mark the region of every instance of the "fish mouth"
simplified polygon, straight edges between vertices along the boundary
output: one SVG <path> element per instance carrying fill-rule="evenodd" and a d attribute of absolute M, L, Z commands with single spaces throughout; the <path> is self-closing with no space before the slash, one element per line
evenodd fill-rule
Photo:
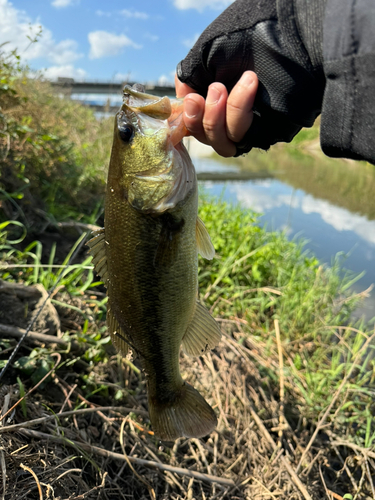
<path fill-rule="evenodd" d="M 186 136 L 190 135 L 183 121 L 183 100 L 175 98 L 171 100 L 168 96 L 160 97 L 151 95 L 144 92 L 145 88 L 142 84 L 135 84 L 133 87 L 126 85 L 123 90 L 123 95 L 124 101 L 120 109 L 131 116 L 146 117 L 157 120 L 166 121 L 167 128 L 169 129 L 169 138 L 174 147 Z"/>
<path fill-rule="evenodd" d="M 167 96 L 161 97 L 153 96 L 138 90 L 139 87 L 134 88 L 127 85 L 123 90 L 124 104 L 123 102 L 122 108 L 126 108 L 137 114 L 140 113 L 144 114 L 154 119 L 165 120 L 169 118 L 172 112 L 172 108 L 170 100 Z"/>

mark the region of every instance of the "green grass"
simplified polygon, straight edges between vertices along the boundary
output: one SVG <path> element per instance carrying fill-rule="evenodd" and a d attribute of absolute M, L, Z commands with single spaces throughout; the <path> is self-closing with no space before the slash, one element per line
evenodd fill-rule
<path fill-rule="evenodd" d="M 269 232 L 258 225 L 256 213 L 222 202 L 205 200 L 201 204 L 199 212 L 210 234 L 217 252 L 213 261 L 199 260 L 199 287 L 201 300 L 212 310 L 213 315 L 234 324 L 241 324 L 240 335 L 235 327 L 238 342 L 252 344 L 264 359 L 277 360 L 277 353 L 274 320 L 278 319 L 282 335 L 282 345 L 286 356 L 285 377 L 299 411 L 314 422 L 323 413 L 336 393 L 344 377 L 349 377 L 329 416 L 341 428 L 356 428 L 353 438 L 363 446 L 375 441 L 375 426 L 371 416 L 375 411 L 375 343 L 365 344 L 370 333 L 362 323 L 352 324 L 350 318 L 360 299 L 348 290 L 355 278 L 351 276 L 341 277 L 341 270 L 338 260 L 331 268 L 321 265 L 315 256 L 303 249 L 303 243 L 289 241 L 283 233 Z M 79 316 L 80 329 L 75 332 L 65 332 L 65 338 L 89 343 L 90 347 L 83 356 L 74 359 L 74 363 L 81 359 L 91 367 L 107 359 L 104 321 L 105 317 L 106 299 L 89 298 L 101 283 L 95 280 L 91 264 L 91 257 L 84 258 L 81 263 L 72 265 L 68 261 L 80 241 L 79 239 L 61 264 L 54 264 L 54 246 L 47 263 L 41 262 L 42 248 L 40 241 L 35 241 L 22 249 L 6 240 L 7 228 L 3 227 L 0 250 L 1 260 L 10 266 L 0 271 L 0 278 L 32 284 L 41 283 L 47 290 L 57 285 L 66 294 L 53 301 L 56 306 L 70 309 Z M 48 355 L 46 350 L 34 349 L 29 356 L 23 357 L 14 366 L 25 374 L 35 364 L 33 381 L 45 374 Z M 81 377 L 84 385 L 90 393 L 105 390 L 95 384 L 88 373 Z M 261 368 L 269 379 L 277 384 L 279 374 L 265 364 Z M 78 296 L 93 309 L 77 308 L 70 300 Z M 73 362 L 68 355 L 64 363 L 69 364 Z"/>
<path fill-rule="evenodd" d="M 267 231 L 258 225 L 256 215 L 250 211 L 220 203 L 203 203 L 200 211 L 215 246 L 217 257 L 211 263 L 201 260 L 200 283 L 202 297 L 206 296 L 209 303 L 214 305 L 214 312 L 229 317 L 235 311 L 239 317 L 246 317 L 249 322 L 255 317 L 256 322 L 262 325 L 261 330 L 267 330 L 275 318 L 279 319 L 281 327 L 289 340 L 301 337 L 324 324 L 342 324 L 348 321 L 357 301 L 347 290 L 356 278 L 349 275 L 341 280 L 339 273 L 339 258 L 331 268 L 322 266 L 315 256 L 303 249 L 303 242 L 290 242 L 284 233 Z M 338 297 L 344 299 L 339 307 Z"/>

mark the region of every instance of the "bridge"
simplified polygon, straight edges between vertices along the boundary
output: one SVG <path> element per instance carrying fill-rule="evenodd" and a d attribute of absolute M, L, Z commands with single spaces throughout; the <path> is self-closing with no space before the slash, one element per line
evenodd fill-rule
<path fill-rule="evenodd" d="M 62 89 L 66 95 L 89 94 L 100 94 L 121 96 L 124 85 L 133 85 L 135 82 L 116 82 L 110 81 L 106 82 L 100 81 L 76 81 L 71 78 L 65 78 L 59 77 L 57 81 L 51 82 L 52 86 L 58 89 Z M 168 96 L 170 97 L 175 96 L 175 88 L 171 85 L 162 86 L 151 83 L 146 83 L 145 86 L 146 92 L 158 96 Z"/>
<path fill-rule="evenodd" d="M 77 101 L 91 108 L 96 112 L 113 113 L 117 112 L 121 101 L 122 90 L 125 85 L 133 85 L 135 82 L 116 82 L 110 81 L 106 82 L 100 81 L 76 81 L 71 78 L 66 78 L 60 77 L 55 81 L 50 83 L 57 91 L 61 91 L 66 96 L 72 98 Z M 156 96 L 164 97 L 162 96 L 175 97 L 175 88 L 171 85 L 162 86 L 151 83 L 146 83 L 145 88 L 146 92 Z M 86 100 L 78 97 L 87 95 L 98 95 L 98 100 Z M 100 95 L 106 96 L 105 102 L 101 103 Z"/>

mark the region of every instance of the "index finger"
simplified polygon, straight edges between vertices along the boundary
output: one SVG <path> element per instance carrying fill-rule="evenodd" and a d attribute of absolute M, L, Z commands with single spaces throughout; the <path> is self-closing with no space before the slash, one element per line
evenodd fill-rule
<path fill-rule="evenodd" d="M 175 82 L 176 94 L 177 98 L 182 98 L 191 93 L 195 93 L 197 92 L 186 84 L 181 82 L 178 78 L 176 74 L 175 76 Z"/>

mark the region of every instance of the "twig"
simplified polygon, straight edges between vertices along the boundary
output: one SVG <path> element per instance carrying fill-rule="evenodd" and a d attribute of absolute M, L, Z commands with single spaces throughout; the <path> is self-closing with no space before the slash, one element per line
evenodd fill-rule
<path fill-rule="evenodd" d="M 362 467 L 362 473 L 358 488 L 358 489 L 354 496 L 353 500 L 355 500 L 358 498 L 363 486 L 364 481 L 366 476 L 366 472 L 363 466 Z"/>
<path fill-rule="evenodd" d="M 99 490 L 100 488 L 104 488 L 105 484 L 106 477 L 108 474 L 108 472 L 105 472 L 103 475 L 101 484 L 96 486 L 82 494 L 76 497 L 75 496 L 75 500 L 82 500 L 89 495 L 95 491 Z"/>
<path fill-rule="evenodd" d="M 351 472 L 346 463 L 346 461 L 344 461 L 337 447 L 331 442 L 332 447 L 342 464 L 344 469 L 346 472 L 349 478 L 350 479 L 355 491 L 359 490 L 358 489 L 358 486 Z"/>
<path fill-rule="evenodd" d="M 322 483 L 327 496 L 330 499 L 328 500 L 332 500 L 332 499 L 329 493 L 326 485 L 324 479 L 321 469 L 321 467 L 319 464 L 319 472 Z"/>
<path fill-rule="evenodd" d="M 327 488 L 326 490 L 328 494 L 332 496 L 335 500 L 343 500 L 343 497 L 340 495 L 334 492 Z"/>
<path fill-rule="evenodd" d="M 372 493 L 373 497 L 374 500 L 375 498 L 375 493 L 374 486 L 371 474 L 368 463 L 368 461 L 365 457 L 365 465 L 366 471 L 371 488 Z"/>
<path fill-rule="evenodd" d="M 152 500 L 156 500 L 156 497 L 155 492 L 151 485 L 143 478 L 137 473 L 132 465 L 130 460 L 125 450 L 124 441 L 123 442 L 124 427 L 129 417 L 125 417 L 122 422 L 121 424 L 120 431 L 120 443 L 124 458 L 126 461 L 129 467 L 133 473 L 147 488 L 149 492 L 150 496 Z"/>
<path fill-rule="evenodd" d="M 37 384 L 32 388 L 21 398 L 8 410 L 5 414 L 0 417 L 0 422 L 15 408 L 27 397 L 40 385 L 41 385 L 43 381 L 47 379 L 56 368 L 59 363 L 60 363 L 61 359 L 61 355 L 58 353 L 52 353 L 51 356 L 55 356 L 58 358 L 54 366 Z M 5 429 L 4 427 L 2 430 Z"/>
<path fill-rule="evenodd" d="M 26 286 L 22 284 L 16 283 L 12 283 L 0 280 L 0 293 L 5 293 L 11 295 L 15 295 L 20 298 L 40 298 L 41 294 L 40 290 L 32 286 Z"/>
<path fill-rule="evenodd" d="M 6 464 L 4 456 L 4 453 L 2 448 L 0 448 L 0 460 L 1 464 L 2 480 L 3 484 L 1 500 L 4 500 L 5 498 L 6 486 Z"/>
<path fill-rule="evenodd" d="M 40 500 L 43 500 L 43 495 L 39 480 L 38 479 L 38 478 L 33 470 L 27 466 L 26 466 L 21 463 L 20 466 L 22 469 L 30 473 L 33 477 L 37 485 Z"/>
<path fill-rule="evenodd" d="M 74 228 L 78 230 L 79 234 L 82 234 L 82 232 L 87 231 L 96 231 L 100 229 L 101 229 L 101 227 L 93 224 L 87 224 L 74 221 L 69 221 L 67 222 L 58 222 L 57 224 L 58 228 L 62 229 L 67 228 Z"/>
<path fill-rule="evenodd" d="M 92 408 L 97 408 L 97 406 L 89 401 L 85 398 L 78 392 L 75 389 L 74 391 L 77 395 L 79 399 Z M 66 381 L 59 377 L 56 377 L 59 381 L 65 388 L 70 390 L 72 388 L 71 387 Z M 98 413 L 106 422 L 110 423 L 112 421 L 107 417 L 99 410 Z"/>
<path fill-rule="evenodd" d="M 254 477 L 251 478 L 251 480 L 254 481 L 260 485 L 273 499 L 277 500 L 276 496 L 264 485 L 257 479 Z"/>
<path fill-rule="evenodd" d="M 301 481 L 292 467 L 288 460 L 285 456 L 281 456 L 280 459 L 290 476 L 295 485 L 300 491 L 305 499 L 306 500 L 312 500 L 305 486 Z M 250 403 L 249 404 L 249 410 L 259 429 L 262 433 L 267 441 L 271 446 L 274 452 L 279 450 L 279 449 L 261 420 Z"/>
<path fill-rule="evenodd" d="M 305 458 L 307 453 L 316 439 L 318 433 L 323 426 L 332 408 L 347 382 L 356 366 L 357 359 L 359 358 L 362 353 L 367 347 L 375 335 L 375 333 L 369 337 L 358 352 L 354 359 L 349 371 L 342 381 L 340 385 L 327 408 L 324 414 L 319 421 L 315 430 L 307 446 L 303 452 L 296 470 L 297 474 Z"/>
<path fill-rule="evenodd" d="M 0 447 L 0 457 L 2 476 L 3 480 L 3 484 L 1 500 L 5 500 L 6 484 L 6 463 L 4 455 L 3 447 Z M 1 414 L 6 414 L 8 410 L 11 394 L 9 391 L 8 394 L 5 395 L 4 400 L 3 406 L 1 410 Z M 2 428 L 3 424 L 0 420 L 0 431 Z"/>
<path fill-rule="evenodd" d="M 274 322 L 278 352 L 279 362 L 280 384 L 280 404 L 279 423 L 279 427 L 278 434 L 279 438 L 278 445 L 281 449 L 282 444 L 283 430 L 285 424 L 284 409 L 284 381 L 283 358 L 282 349 L 280 337 L 280 332 L 278 319 L 275 319 Z"/>
<path fill-rule="evenodd" d="M 107 407 L 100 407 L 81 409 L 74 410 L 52 415 L 50 415 L 36 419 L 24 422 L 3 427 L 0 427 L 0 434 L 6 432 L 10 432 L 14 431 L 42 423 L 49 420 L 54 419 L 58 419 L 69 416 L 84 414 L 95 412 L 111 411 L 135 413 L 144 416 L 148 416 L 148 412 L 143 410 L 139 410 L 131 408 L 125 407 L 121 407 L 109 406 Z"/>
<path fill-rule="evenodd" d="M 127 457 L 132 462 L 142 466 L 159 469 L 163 471 L 169 471 L 184 476 L 192 477 L 196 479 L 210 483 L 216 483 L 228 486 L 235 486 L 233 480 L 206 474 L 178 467 L 175 467 L 153 461 L 145 460 L 130 456 Z M 51 441 L 87 451 L 108 458 L 123 461 L 125 461 L 124 455 L 109 451 L 102 448 L 83 443 L 73 441 L 28 429 L 23 429 L 19 432 L 31 438 L 50 440 Z M 309 496 L 305 499 L 312 500 Z"/>
<path fill-rule="evenodd" d="M 226 472 L 227 472 L 233 469 L 238 462 L 239 462 L 243 459 L 244 455 L 242 452 L 238 457 L 226 470 Z"/>
<path fill-rule="evenodd" d="M 348 441 L 345 441 L 337 440 L 335 441 L 331 441 L 331 445 L 334 446 L 346 446 L 354 450 L 355 451 L 360 452 L 365 456 L 367 456 L 375 459 L 375 452 L 371 451 L 367 448 L 363 448 L 360 446 L 355 444 Z"/>
<path fill-rule="evenodd" d="M 68 404 L 69 408 L 72 408 L 72 404 L 70 401 L 70 397 L 72 393 L 73 393 L 77 386 L 77 384 L 73 384 L 75 385 L 70 389 L 69 393 L 66 394 L 65 399 L 61 408 L 59 412 L 57 413 L 59 414 L 63 413 L 63 411 L 65 407 L 66 404 Z"/>
<path fill-rule="evenodd" d="M 49 335 L 36 332 L 30 330 L 27 334 L 26 340 L 30 339 L 39 341 L 45 343 L 54 343 L 62 346 L 66 348 L 70 346 L 74 350 L 84 350 L 88 347 L 81 345 L 75 341 L 68 342 L 64 340 L 53 335 Z M 24 329 L 8 325 L 0 324 L 0 333 L 16 338 L 21 338 L 25 335 L 26 331 Z"/>
<path fill-rule="evenodd" d="M 55 482 L 59 481 L 63 477 L 68 474 L 72 473 L 73 472 L 78 472 L 82 473 L 82 469 L 77 468 L 73 468 L 65 471 L 57 477 L 52 480 L 51 483 L 52 485 Z"/>

